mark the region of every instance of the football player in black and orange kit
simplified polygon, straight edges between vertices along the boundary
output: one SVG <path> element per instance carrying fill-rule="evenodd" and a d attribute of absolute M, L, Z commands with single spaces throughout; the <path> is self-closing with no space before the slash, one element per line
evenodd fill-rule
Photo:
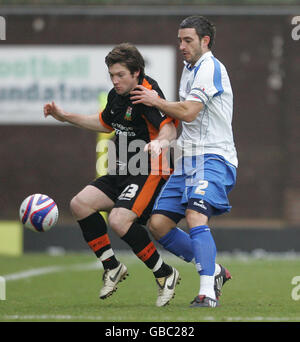
<path fill-rule="evenodd" d="M 176 122 L 153 107 L 149 107 L 142 104 L 132 105 L 129 94 L 139 83 L 157 92 L 159 96 L 164 97 L 156 81 L 144 74 L 144 59 L 136 47 L 128 43 L 122 43 L 114 48 L 105 59 L 113 86 L 108 95 L 107 105 L 102 112 L 94 115 L 86 115 L 69 113 L 60 108 L 53 102 L 44 105 L 44 112 L 45 118 L 49 115 L 60 121 L 70 123 L 76 126 L 96 131 L 109 133 L 115 130 L 116 136 L 115 142 L 117 159 L 115 171 L 110 170 L 107 175 L 96 179 L 88 185 L 72 199 L 70 204 L 71 210 L 81 229 L 85 240 L 103 264 L 104 271 L 103 278 L 103 286 L 100 292 L 100 298 L 105 299 L 115 291 L 118 283 L 127 276 L 127 267 L 116 258 L 107 233 L 107 224 L 99 211 L 109 211 L 108 222 L 110 227 L 116 232 L 118 236 L 128 244 L 136 255 L 154 274 L 158 287 L 157 306 L 164 306 L 171 300 L 175 292 L 175 287 L 179 280 L 179 272 L 174 268 L 166 264 L 162 259 L 144 227 L 150 215 L 155 200 L 167 178 L 163 169 L 166 162 L 164 152 L 170 142 L 176 138 Z M 136 170 L 131 165 L 130 160 L 137 155 L 137 151 L 131 152 L 129 145 L 137 141 L 144 142 L 144 150 L 138 155 L 142 156 L 139 166 L 143 172 L 136 174 Z M 153 164 L 160 166 L 159 170 L 153 168 Z M 158 157 L 159 163 L 153 163 Z M 148 151 L 152 155 L 148 159 Z"/>

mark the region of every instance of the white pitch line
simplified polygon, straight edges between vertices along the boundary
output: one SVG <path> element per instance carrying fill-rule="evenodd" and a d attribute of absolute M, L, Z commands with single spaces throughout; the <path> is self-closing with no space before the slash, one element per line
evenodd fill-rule
<path fill-rule="evenodd" d="M 10 274 L 4 275 L 0 275 L 7 281 L 24 279 L 45 274 L 53 273 L 58 272 L 62 272 L 68 270 L 80 271 L 84 270 L 101 269 L 103 265 L 98 261 L 94 262 L 77 264 L 73 265 L 55 266 L 50 266 L 39 268 L 31 269 Z M 277 257 L 274 253 L 270 255 L 271 259 L 275 258 L 298 259 L 300 258 L 300 255 L 296 253 L 278 253 Z M 122 259 L 122 257 L 126 258 L 126 264 L 134 263 L 136 261 L 136 257 L 130 252 L 126 251 L 119 251 L 118 254 Z M 165 259 L 170 259 L 174 265 L 184 263 L 182 260 L 174 256 L 169 253 L 164 253 L 164 251 L 159 251 Z M 219 257 L 225 257 L 241 258 L 241 254 L 237 254 L 236 257 L 232 254 L 224 253 L 225 254 L 219 253 Z M 251 254 L 244 253 L 242 259 L 252 260 Z M 266 253 L 266 255 L 270 254 Z"/>
<path fill-rule="evenodd" d="M 88 320 L 99 321 L 103 320 L 104 316 L 86 316 L 80 315 L 81 316 L 66 315 L 5 315 L 4 314 L 3 319 L 8 320 L 61 320 L 59 321 L 66 320 Z"/>
<path fill-rule="evenodd" d="M 243 322 L 263 322 L 267 321 L 278 322 L 298 321 L 296 322 L 300 321 L 300 317 L 271 317 L 265 316 L 267 317 L 261 316 L 257 316 L 253 317 L 225 317 L 225 320 L 229 322 L 235 322 L 233 321 L 240 322 L 238 321 Z"/>
<path fill-rule="evenodd" d="M 56 266 L 50 266 L 39 268 L 31 269 L 23 271 L 5 275 L 1 276 L 7 281 L 25 279 L 36 276 L 53 273 L 62 272 L 68 270 L 74 271 L 78 271 L 91 270 L 99 268 L 100 270 L 100 266 L 97 262 L 93 262 L 91 263 L 84 263 L 72 265 Z"/>
<path fill-rule="evenodd" d="M 73 315 L 48 315 L 6 315 L 2 316 L 2 319 L 9 320 L 58 320 L 62 321 L 65 320 L 69 321 L 70 320 L 85 320 L 98 321 L 102 321 L 104 317 L 102 316 L 96 316 L 86 315 L 88 316 L 80 315 L 77 316 Z M 235 317 L 223 317 L 221 321 L 232 322 L 290 322 L 288 321 L 298 322 L 300 321 L 300 317 L 262 317 L 264 316 L 246 317 L 239 316 Z M 212 316 L 206 316 L 201 319 L 201 321 L 217 321 L 219 320 Z M 115 317 L 114 321 L 122 320 L 125 317 Z"/>
<path fill-rule="evenodd" d="M 26 270 L 10 274 L 4 275 L 0 275 L 7 281 L 18 280 L 46 274 L 55 273 L 66 271 L 86 271 L 98 269 L 100 270 L 103 269 L 102 263 L 98 260 L 88 263 L 83 263 L 67 265 L 59 266 L 50 266 Z M 126 264 L 130 264 L 136 262 L 136 257 L 126 252 L 122 253 L 118 253 L 123 257 L 126 257 Z"/>

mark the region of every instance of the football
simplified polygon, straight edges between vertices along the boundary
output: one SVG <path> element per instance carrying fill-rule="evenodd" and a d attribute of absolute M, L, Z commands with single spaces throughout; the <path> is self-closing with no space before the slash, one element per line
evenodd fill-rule
<path fill-rule="evenodd" d="M 19 211 L 20 219 L 24 226 L 35 232 L 43 232 L 47 231 L 53 227 L 57 223 L 58 217 L 58 209 L 55 201 L 48 196 L 43 194 L 33 194 L 25 198 L 20 207 Z"/>

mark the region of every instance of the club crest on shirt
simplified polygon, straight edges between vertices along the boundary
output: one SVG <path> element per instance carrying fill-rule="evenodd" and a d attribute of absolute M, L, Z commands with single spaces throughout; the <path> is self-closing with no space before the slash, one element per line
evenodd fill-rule
<path fill-rule="evenodd" d="M 131 121 L 132 119 L 131 112 L 132 114 L 132 107 L 129 106 L 126 111 L 124 118 L 126 120 Z"/>

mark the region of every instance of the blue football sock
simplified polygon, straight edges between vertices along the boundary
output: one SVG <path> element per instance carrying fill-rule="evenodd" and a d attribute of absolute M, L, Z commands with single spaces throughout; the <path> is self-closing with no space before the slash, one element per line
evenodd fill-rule
<path fill-rule="evenodd" d="M 198 226 L 190 229 L 190 236 L 192 241 L 193 251 L 195 257 L 195 261 L 198 272 L 201 275 L 214 276 L 215 267 L 216 251 L 216 246 L 213 238 L 210 231 L 209 227 L 205 225 L 202 226 Z"/>
<path fill-rule="evenodd" d="M 186 261 L 186 262 L 190 262 L 192 261 L 194 257 L 192 245 L 192 242 L 189 235 L 178 227 L 177 227 L 173 229 L 172 229 L 164 236 L 160 239 L 158 241 L 165 249 Z"/>

